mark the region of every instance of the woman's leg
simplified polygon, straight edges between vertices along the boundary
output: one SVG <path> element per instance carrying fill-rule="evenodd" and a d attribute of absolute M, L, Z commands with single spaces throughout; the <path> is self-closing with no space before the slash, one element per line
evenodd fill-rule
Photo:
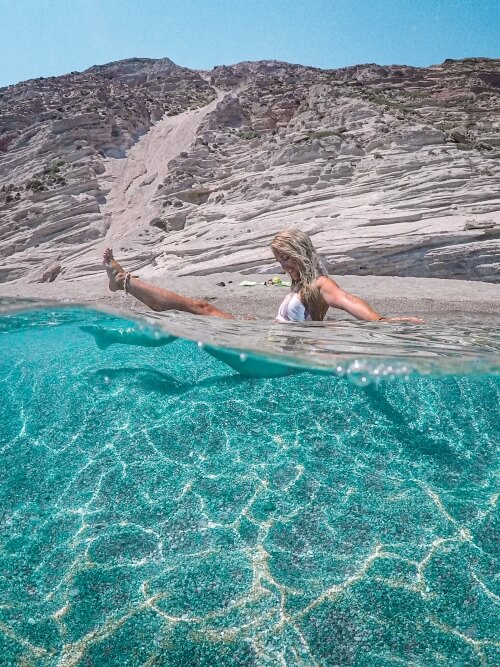
<path fill-rule="evenodd" d="M 212 316 L 228 319 L 234 319 L 234 316 L 219 309 L 204 300 L 185 297 L 169 290 L 149 284 L 137 278 L 131 276 L 128 283 L 127 292 L 155 311 L 178 310 L 186 311 L 194 314 Z M 127 273 L 114 258 L 111 249 L 106 249 L 103 256 L 103 263 L 109 278 L 109 286 L 112 291 L 122 290 Z"/>
<path fill-rule="evenodd" d="M 92 335 L 99 349 L 106 349 L 111 345 L 115 344 L 130 345 L 146 347 L 160 347 L 171 343 L 178 339 L 176 336 L 162 334 L 158 337 L 153 337 L 146 332 L 131 327 L 116 329 L 110 329 L 104 326 L 88 325 L 80 326 L 81 330 Z"/>

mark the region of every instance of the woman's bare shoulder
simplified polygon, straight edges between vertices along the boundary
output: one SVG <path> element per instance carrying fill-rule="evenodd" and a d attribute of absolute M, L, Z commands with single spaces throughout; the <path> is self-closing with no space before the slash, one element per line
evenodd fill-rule
<path fill-rule="evenodd" d="M 332 279 L 328 276 L 319 276 L 315 281 L 313 285 L 319 289 L 321 289 L 330 286 L 338 287 L 338 284 Z"/>

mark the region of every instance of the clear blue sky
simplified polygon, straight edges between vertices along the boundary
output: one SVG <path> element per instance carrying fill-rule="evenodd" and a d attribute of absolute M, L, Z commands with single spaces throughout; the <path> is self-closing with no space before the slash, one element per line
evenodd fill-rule
<path fill-rule="evenodd" d="M 446 58 L 459 58 L 473 56 L 500 57 L 500 0 L 0 0 L 0 87 L 33 77 L 57 75 L 128 57 L 168 57 L 178 64 L 192 68 L 209 69 L 218 64 L 230 64 L 246 60 L 275 59 L 327 68 L 370 62 L 424 66 L 441 62 Z"/>

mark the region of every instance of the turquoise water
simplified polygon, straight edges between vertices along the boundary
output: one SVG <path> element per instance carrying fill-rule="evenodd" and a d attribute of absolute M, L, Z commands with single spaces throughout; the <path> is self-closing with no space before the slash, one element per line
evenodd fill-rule
<path fill-rule="evenodd" d="M 475 348 L 457 330 L 453 374 L 435 338 L 407 347 L 386 342 L 385 358 L 342 352 L 326 364 L 326 342 L 315 356 L 304 340 L 290 344 L 301 364 L 292 367 L 276 363 L 291 360 L 281 340 L 282 356 L 273 356 L 274 366 L 237 350 L 229 360 L 249 369 L 243 376 L 196 342 L 172 338 L 109 314 L 77 309 L 48 309 L 0 316 L 0 517 L 0 665 L 73 666 L 282 665 L 291 666 L 493 665 L 499 662 L 498 495 L 499 379 L 494 361 L 495 343 L 475 330 Z M 426 376 L 419 365 L 434 350 L 444 372 Z M 192 333 L 197 321 L 179 321 L 170 331 Z M 213 344 L 213 322 L 197 336 Z M 268 335 L 276 352 L 280 329 Z M 301 372 L 308 357 L 317 372 Z M 452 349 L 453 330 L 443 335 Z M 464 374 L 458 373 L 461 344 Z M 474 373 L 473 358 L 483 356 Z"/>

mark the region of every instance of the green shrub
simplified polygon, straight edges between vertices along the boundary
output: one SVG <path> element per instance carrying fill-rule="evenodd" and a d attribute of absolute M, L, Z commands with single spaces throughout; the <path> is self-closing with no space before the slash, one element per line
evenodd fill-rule
<path fill-rule="evenodd" d="M 60 168 L 57 164 L 55 165 L 45 167 L 43 173 L 46 175 L 53 176 L 60 172 Z"/>
<path fill-rule="evenodd" d="M 251 130 L 239 131 L 238 133 L 238 137 L 245 140 L 249 140 L 257 138 L 260 136 L 259 133 L 252 129 Z"/>
<path fill-rule="evenodd" d="M 331 136 L 335 136 L 341 138 L 342 138 L 344 133 L 347 132 L 347 128 L 343 126 L 339 127 L 334 130 L 330 130 L 308 131 L 305 135 L 308 140 L 315 139 L 319 139 L 326 138 Z"/>

